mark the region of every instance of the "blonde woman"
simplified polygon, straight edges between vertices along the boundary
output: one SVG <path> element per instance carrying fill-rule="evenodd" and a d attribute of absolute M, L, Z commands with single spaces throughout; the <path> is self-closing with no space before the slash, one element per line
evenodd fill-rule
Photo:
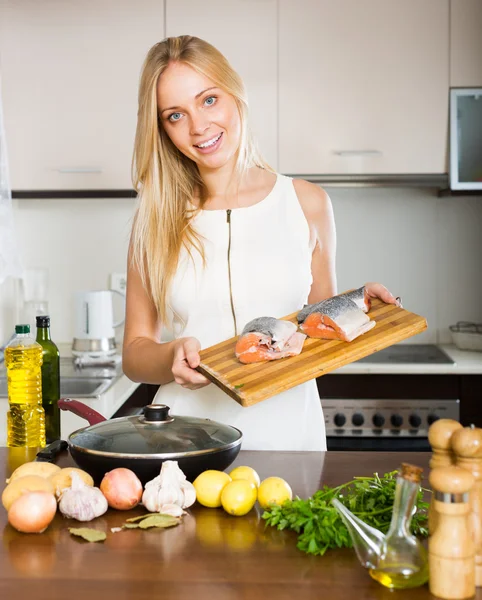
<path fill-rule="evenodd" d="M 126 317 L 123 353 L 123 371 L 134 381 L 161 385 L 155 401 L 168 404 L 172 413 L 205 417 L 238 427 L 243 433 L 243 448 L 261 450 L 326 450 L 326 441 L 322 408 L 314 379 L 251 407 L 243 408 L 198 372 L 199 350 L 238 334 L 249 320 L 264 315 L 280 317 L 336 294 L 335 256 L 336 234 L 331 202 L 326 192 L 314 184 L 276 174 L 264 161 L 249 132 L 247 96 L 241 79 L 221 53 L 205 41 L 188 35 L 164 40 L 150 49 L 141 72 L 138 117 L 132 176 L 139 198 L 132 233 L 128 262 Z M 367 284 L 370 294 L 392 304 L 397 301 L 381 284 Z"/>

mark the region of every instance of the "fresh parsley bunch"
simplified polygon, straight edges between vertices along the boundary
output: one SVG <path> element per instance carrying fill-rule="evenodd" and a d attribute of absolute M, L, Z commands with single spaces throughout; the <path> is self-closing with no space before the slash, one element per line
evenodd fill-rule
<path fill-rule="evenodd" d="M 377 472 L 373 477 L 356 477 L 351 481 L 334 488 L 325 486 L 310 498 L 303 500 L 298 497 L 279 506 L 274 505 L 266 510 L 262 515 L 267 524 L 280 530 L 290 529 L 299 534 L 297 546 L 301 551 L 315 555 L 323 555 L 329 548 L 344 547 L 353 547 L 350 535 L 339 514 L 331 502 L 335 497 L 360 519 L 384 533 L 388 531 L 392 515 L 398 471 L 393 471 L 385 474 L 380 478 Z M 416 511 L 412 518 L 411 529 L 415 535 L 428 536 L 426 526 L 428 503 L 423 500 L 425 490 L 421 488 L 417 495 L 416 504 Z"/>

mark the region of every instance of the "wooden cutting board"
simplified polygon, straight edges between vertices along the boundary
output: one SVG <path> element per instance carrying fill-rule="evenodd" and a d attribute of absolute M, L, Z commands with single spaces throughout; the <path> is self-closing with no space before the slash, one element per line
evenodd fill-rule
<path fill-rule="evenodd" d="M 351 342 L 306 338 L 301 355 L 261 363 L 243 364 L 238 361 L 235 355 L 237 336 L 200 351 L 201 362 L 197 370 L 244 407 L 248 407 L 307 381 L 321 376 L 424 331 L 427 327 L 426 319 L 401 308 L 374 299 L 368 316 L 376 321 L 375 327 Z M 297 312 L 283 318 L 296 323 Z"/>

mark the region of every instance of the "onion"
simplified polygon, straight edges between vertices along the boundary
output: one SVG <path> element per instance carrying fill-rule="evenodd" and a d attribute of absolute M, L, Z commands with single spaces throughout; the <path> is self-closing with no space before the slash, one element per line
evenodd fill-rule
<path fill-rule="evenodd" d="M 143 488 L 142 484 L 134 472 L 126 468 L 117 468 L 105 474 L 100 485 L 100 489 L 104 495 L 110 507 L 119 510 L 128 510 L 136 506 L 142 498 Z"/>
<path fill-rule="evenodd" d="M 20 532 L 29 533 L 40 533 L 44 531 L 52 521 L 56 513 L 57 507 L 57 502 L 55 496 L 51 493 L 44 491 L 35 491 L 25 493 L 13 502 L 8 512 L 8 520 L 11 525 Z"/>

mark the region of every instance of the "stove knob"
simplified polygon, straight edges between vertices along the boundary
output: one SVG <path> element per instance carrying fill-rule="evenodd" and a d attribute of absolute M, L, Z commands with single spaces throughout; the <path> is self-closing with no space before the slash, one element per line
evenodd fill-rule
<path fill-rule="evenodd" d="M 373 416 L 372 421 L 374 426 L 378 428 L 384 427 L 383 426 L 385 422 L 385 418 L 381 413 L 377 413 Z"/>
<path fill-rule="evenodd" d="M 416 414 L 413 414 L 409 416 L 409 423 L 412 428 L 417 428 L 421 426 L 422 420 L 420 416 Z"/>
<path fill-rule="evenodd" d="M 403 418 L 401 415 L 395 414 L 393 415 L 392 415 L 390 419 L 392 426 L 397 427 L 401 427 L 401 426 L 403 423 Z"/>
<path fill-rule="evenodd" d="M 440 419 L 440 417 L 439 416 L 435 414 L 432 414 L 427 417 L 427 422 L 429 426 L 433 424 L 436 421 Z"/>
<path fill-rule="evenodd" d="M 337 427 L 343 427 L 346 421 L 346 416 L 340 413 L 337 413 L 334 417 L 334 422 Z"/>
<path fill-rule="evenodd" d="M 363 425 L 364 421 L 364 416 L 360 413 L 355 413 L 352 417 L 352 424 L 358 427 Z"/>

